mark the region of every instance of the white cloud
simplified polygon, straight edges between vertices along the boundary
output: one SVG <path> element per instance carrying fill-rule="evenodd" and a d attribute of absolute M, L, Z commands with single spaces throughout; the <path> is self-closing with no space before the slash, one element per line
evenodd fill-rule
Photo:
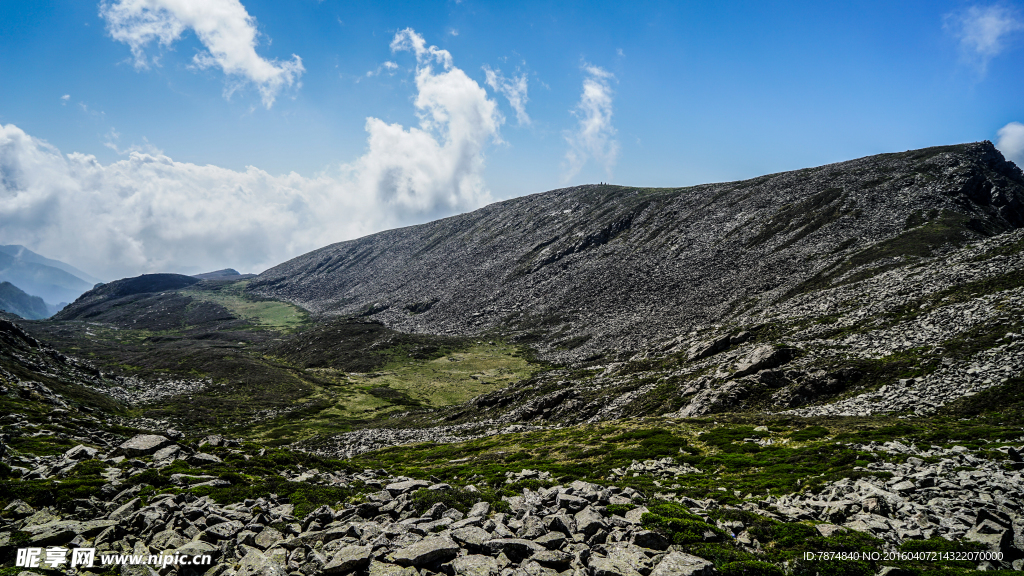
<path fill-rule="evenodd" d="M 1017 122 L 1010 122 L 998 131 L 998 139 L 996 146 L 1004 155 L 1008 159 L 1012 161 L 1020 167 L 1024 168 L 1024 124 Z"/>
<path fill-rule="evenodd" d="M 114 3 L 101 2 L 99 15 L 107 21 L 108 31 L 112 38 L 130 46 L 136 68 L 146 68 L 158 59 L 147 59 L 144 49 L 154 41 L 163 48 L 169 48 L 188 28 L 193 31 L 206 50 L 195 55 L 192 62 L 199 68 L 218 67 L 231 79 L 225 91 L 227 97 L 244 84 L 251 83 L 259 90 L 264 105 L 269 109 L 282 89 L 297 84 L 304 70 L 300 57 L 293 54 L 291 61 L 266 60 L 257 54 L 258 34 L 255 20 L 238 0 L 118 0 Z"/>
<path fill-rule="evenodd" d="M 11 125 L 0 127 L 0 243 L 19 243 L 109 279 L 157 271 L 196 272 L 229 267 L 257 272 L 299 254 L 334 242 L 476 208 L 491 200 L 482 177 L 485 146 L 498 138 L 502 117 L 484 89 L 451 63 L 450 54 L 429 46 L 413 30 L 401 31 L 392 45 L 396 51 L 411 50 L 417 55 L 415 104 L 420 126 L 408 127 L 367 118 L 368 146 L 362 158 L 309 178 L 293 173 L 275 176 L 252 166 L 243 171 L 178 162 L 145 145 L 121 149 L 117 131 L 108 133 L 108 143 L 127 158 L 104 165 L 88 154 L 67 154 Z"/>
<path fill-rule="evenodd" d="M 961 50 L 965 59 L 974 64 L 980 73 L 984 74 L 991 59 L 1005 50 L 1006 40 L 1013 32 L 1024 29 L 1024 23 L 1016 12 L 1007 7 L 999 5 L 986 6 L 988 7 L 972 6 L 963 11 L 945 15 L 945 28 L 959 40 Z"/>
<path fill-rule="evenodd" d="M 578 119 L 577 127 L 564 136 L 570 147 L 566 154 L 564 180 L 568 181 L 579 172 L 590 158 L 601 163 L 609 177 L 619 154 L 619 144 L 614 138 L 616 131 L 612 125 L 613 103 L 613 94 L 610 83 L 615 76 L 599 67 L 584 63 L 585 76 L 580 100 L 572 112 Z"/>
<path fill-rule="evenodd" d="M 66 105 L 70 99 L 70 94 L 66 94 L 60 97 L 62 105 Z"/>
<path fill-rule="evenodd" d="M 394 75 L 398 68 L 397 63 L 390 61 L 386 61 L 373 70 L 367 71 L 364 76 L 368 78 L 377 76 L 384 72 L 386 72 L 390 77 Z M 356 82 L 360 81 L 363 77 L 357 77 Z"/>
<path fill-rule="evenodd" d="M 525 109 L 525 105 L 528 101 L 528 81 L 525 73 L 508 79 L 502 75 L 500 70 L 493 70 L 486 64 L 483 68 L 485 73 L 487 85 L 496 92 L 505 96 L 509 103 L 515 111 L 518 125 L 531 125 L 531 120 Z"/>
<path fill-rule="evenodd" d="M 500 142 L 499 128 L 504 121 L 494 100 L 489 99 L 485 90 L 453 64 L 450 52 L 426 45 L 422 36 L 407 28 L 397 33 L 391 44 L 392 52 L 409 51 L 415 54 L 417 61 L 415 80 L 418 92 L 414 102 L 420 126 L 406 129 L 397 124 L 388 124 L 376 118 L 367 118 L 366 129 L 369 133 L 369 149 L 363 157 L 346 167 L 359 188 L 374 190 L 378 200 L 390 209 L 403 213 L 437 214 L 437 205 L 453 210 L 478 206 L 490 199 L 482 178 L 484 163 L 483 151 L 488 142 Z M 434 63 L 441 64 L 441 71 L 434 72 Z"/>

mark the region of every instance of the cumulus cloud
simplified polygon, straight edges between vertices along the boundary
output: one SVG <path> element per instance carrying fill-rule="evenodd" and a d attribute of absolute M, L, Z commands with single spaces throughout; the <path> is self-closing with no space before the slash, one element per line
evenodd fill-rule
<path fill-rule="evenodd" d="M 1017 122 L 1011 122 L 999 130 L 997 134 L 998 138 L 996 146 L 1004 155 L 1008 159 L 1012 161 L 1020 167 L 1024 168 L 1024 124 Z"/>
<path fill-rule="evenodd" d="M 412 29 L 398 33 L 391 47 L 397 52 L 407 50 L 416 54 L 416 108 L 420 125 L 408 128 L 373 118 L 367 118 L 368 145 L 364 156 L 309 178 L 293 173 L 276 176 L 252 166 L 243 171 L 178 162 L 150 147 L 118 147 L 119 134 L 112 130 L 107 141 L 126 158 L 104 165 L 91 155 L 63 152 L 13 125 L 0 125 L 0 238 L 0 243 L 19 243 L 109 279 L 157 271 L 198 272 L 230 266 L 246 271 L 258 271 L 326 244 L 479 207 L 491 199 L 482 177 L 485 146 L 498 139 L 502 117 L 484 89 L 452 64 L 451 54 L 427 45 Z"/>
<path fill-rule="evenodd" d="M 66 95 L 61 96 L 61 101 L 62 105 L 66 105 L 70 99 L 70 95 L 68 94 L 64 94 Z"/>
<path fill-rule="evenodd" d="M 613 94 L 610 83 L 614 79 L 614 75 L 599 67 L 584 63 L 585 76 L 580 100 L 572 112 L 578 119 L 577 127 L 565 135 L 569 148 L 566 154 L 564 179 L 568 181 L 579 172 L 588 160 L 592 158 L 603 166 L 606 172 L 610 175 L 619 153 L 619 144 L 614 138 L 616 131 L 612 125 L 613 103 Z"/>
<path fill-rule="evenodd" d="M 984 74 L 990 60 L 1005 50 L 1007 38 L 1017 31 L 1024 29 L 1024 23 L 1016 11 L 1001 5 L 993 5 L 988 7 L 972 6 L 963 11 L 947 14 L 945 18 L 945 28 L 958 39 L 963 56 L 977 67 L 979 72 Z"/>
<path fill-rule="evenodd" d="M 528 83 L 526 73 L 508 79 L 502 75 L 500 70 L 493 70 L 485 64 L 484 69 L 487 84 L 491 89 L 505 97 L 516 113 L 517 123 L 521 125 L 529 125 L 532 121 L 524 108 L 528 100 Z"/>
<path fill-rule="evenodd" d="M 251 84 L 257 88 L 266 107 L 270 109 L 281 89 L 297 84 L 304 70 L 300 56 L 293 55 L 290 61 L 267 60 L 257 55 L 258 33 L 255 20 L 238 0 L 118 0 L 113 3 L 103 2 L 100 6 L 100 15 L 105 20 L 111 37 L 130 46 L 136 68 L 146 68 L 158 59 L 146 57 L 145 48 L 153 42 L 164 48 L 169 48 L 187 30 L 191 29 L 206 50 L 195 55 L 192 61 L 197 68 L 218 67 L 230 78 L 224 95 L 229 96 L 242 85 Z"/>
<path fill-rule="evenodd" d="M 388 124 L 378 118 L 369 118 L 365 121 L 370 143 L 366 154 L 346 168 L 359 189 L 373 190 L 380 202 L 392 211 L 436 214 L 437 205 L 452 210 L 478 206 L 491 199 L 482 179 L 485 145 L 500 141 L 500 127 L 504 120 L 494 100 L 488 98 L 485 90 L 453 64 L 451 54 L 434 46 L 427 47 L 424 38 L 410 28 L 397 33 L 390 46 L 393 52 L 412 51 L 417 61 L 415 80 L 418 93 L 414 102 L 420 126 L 405 128 L 398 124 Z"/>

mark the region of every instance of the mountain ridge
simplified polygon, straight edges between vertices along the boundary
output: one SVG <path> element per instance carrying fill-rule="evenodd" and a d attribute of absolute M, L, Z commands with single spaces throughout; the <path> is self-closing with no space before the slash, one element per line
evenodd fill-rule
<path fill-rule="evenodd" d="M 466 214 L 334 244 L 290 260 L 260 274 L 248 284 L 253 295 L 282 299 L 322 315 L 354 315 L 376 319 L 397 330 L 443 334 L 476 334 L 495 329 L 537 345 L 550 358 L 579 361 L 610 349 L 637 350 L 647 341 L 672 336 L 748 308 L 764 306 L 817 284 L 830 284 L 896 257 L 919 257 L 950 246 L 1024 225 L 1024 174 L 988 141 L 881 155 L 734 182 L 670 189 L 648 189 L 611 186 L 579 186 L 503 201 Z"/>

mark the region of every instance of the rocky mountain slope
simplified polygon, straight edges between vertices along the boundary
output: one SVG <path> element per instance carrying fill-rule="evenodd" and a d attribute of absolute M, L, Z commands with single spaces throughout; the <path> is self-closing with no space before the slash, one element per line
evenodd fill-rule
<path fill-rule="evenodd" d="M 498 328 L 538 347 L 547 357 L 563 361 L 586 359 L 608 351 L 643 350 L 650 341 L 711 324 L 745 310 L 768 308 L 797 294 L 873 274 L 891 265 L 894 257 L 924 257 L 960 243 L 1016 228 L 1024 224 L 1024 174 L 987 142 L 882 155 L 743 181 L 675 189 L 642 189 L 613 186 L 580 186 L 500 202 L 467 214 L 332 245 L 291 260 L 261 274 L 249 287 L 254 294 L 288 300 L 316 314 L 361 315 L 404 331 L 467 334 Z"/>
<path fill-rule="evenodd" d="M 103 554 L 210 554 L 214 565 L 119 569 L 123 574 L 497 576 L 779 576 L 952 574 L 1024 569 L 1024 175 L 987 142 L 892 154 L 740 182 L 666 191 L 596 186 L 561 190 L 505 202 L 465 215 L 327 247 L 250 279 L 149 275 L 99 285 L 46 322 L 0 318 L 0 425 L 9 438 L 0 468 L 0 570 L 14 574 L 15 549 L 27 546 L 94 546 Z"/>

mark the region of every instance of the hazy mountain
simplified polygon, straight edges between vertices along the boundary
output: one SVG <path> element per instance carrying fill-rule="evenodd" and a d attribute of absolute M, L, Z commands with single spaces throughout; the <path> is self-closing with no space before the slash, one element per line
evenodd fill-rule
<path fill-rule="evenodd" d="M 66 263 L 56 260 L 44 257 L 20 245 L 1 245 L 0 251 L 25 262 L 40 264 L 56 268 L 66 272 L 93 285 L 104 281 Z"/>
<path fill-rule="evenodd" d="M 43 257 L 19 245 L 0 246 L 0 281 L 8 281 L 29 294 L 40 297 L 50 304 L 56 304 L 72 302 L 79 296 L 93 287 L 100 280 L 65 263 Z"/>
<path fill-rule="evenodd" d="M 14 314 L 26 319 L 42 319 L 50 316 L 56 311 L 53 307 L 49 306 L 39 296 L 31 296 L 9 282 L 0 282 L 0 310 Z"/>

